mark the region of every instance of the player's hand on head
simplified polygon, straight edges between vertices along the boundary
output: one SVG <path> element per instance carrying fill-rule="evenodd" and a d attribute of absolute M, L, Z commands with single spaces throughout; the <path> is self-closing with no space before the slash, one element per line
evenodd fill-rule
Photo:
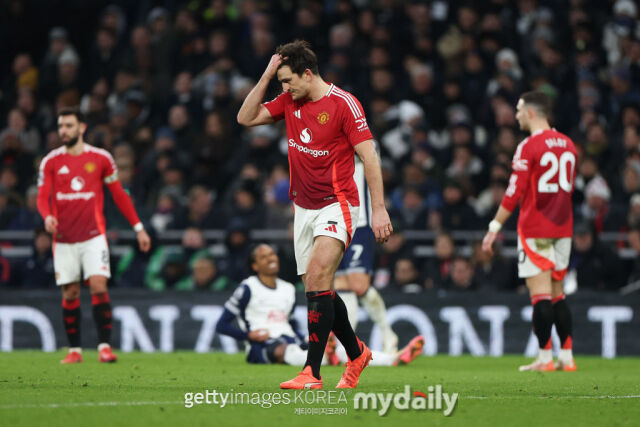
<path fill-rule="evenodd" d="M 497 235 L 498 234 L 490 231 L 488 231 L 484 237 L 482 243 L 482 247 L 483 251 L 487 252 L 491 255 L 493 255 L 493 251 L 492 246 L 496 238 Z"/>
<path fill-rule="evenodd" d="M 274 77 L 276 75 L 278 68 L 282 62 L 284 58 L 279 54 L 274 54 L 271 58 L 269 64 L 268 64 L 264 74 L 270 79 Z"/>
<path fill-rule="evenodd" d="M 389 237 L 393 232 L 393 228 L 388 213 L 385 208 L 381 208 L 373 211 L 372 214 L 372 227 L 377 243 L 383 243 L 387 241 Z"/>
<path fill-rule="evenodd" d="M 145 230 L 140 230 L 142 231 L 137 232 L 137 238 L 140 250 L 145 253 L 149 251 L 151 246 L 151 240 L 149 236 Z"/>
<path fill-rule="evenodd" d="M 53 234 L 57 232 L 58 221 L 57 220 L 54 216 L 50 215 L 45 218 L 45 230 L 50 233 Z"/>
<path fill-rule="evenodd" d="M 248 333 L 248 337 L 250 341 L 259 342 L 263 342 L 269 339 L 270 335 L 267 329 L 256 329 L 258 330 L 251 331 Z"/>

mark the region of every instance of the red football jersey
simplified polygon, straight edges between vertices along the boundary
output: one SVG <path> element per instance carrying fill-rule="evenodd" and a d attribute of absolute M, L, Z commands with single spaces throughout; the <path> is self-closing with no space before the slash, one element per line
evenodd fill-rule
<path fill-rule="evenodd" d="M 372 139 L 361 104 L 354 96 L 331 84 L 327 94 L 317 101 L 302 100 L 294 101 L 288 92 L 283 93 L 271 101 L 263 104 L 275 120 L 285 119 L 287 132 L 290 175 L 290 183 L 289 198 L 305 209 L 319 209 L 337 201 L 347 200 L 353 206 L 359 206 L 358 191 L 353 177 L 354 171 L 354 148 L 358 143 Z"/>
<path fill-rule="evenodd" d="M 518 222 L 518 233 L 525 238 L 559 238 L 572 236 L 573 228 L 572 196 L 577 167 L 577 153 L 574 143 L 565 135 L 553 129 L 536 132 L 519 144 L 513 158 L 512 167 L 513 171 L 506 191 L 501 204 L 509 211 L 513 211 L 521 199 L 520 212 Z"/>
<path fill-rule="evenodd" d="M 50 195 L 51 214 L 58 219 L 58 232 L 54 239 L 58 242 L 71 243 L 85 241 L 106 232 L 106 224 L 103 212 L 103 183 L 108 184 L 118 181 L 117 170 L 113 158 L 108 151 L 91 146 L 85 143 L 83 153 L 76 156 L 68 154 L 66 145 L 52 151 L 41 161 L 38 179 L 38 189 L 45 197 Z"/>

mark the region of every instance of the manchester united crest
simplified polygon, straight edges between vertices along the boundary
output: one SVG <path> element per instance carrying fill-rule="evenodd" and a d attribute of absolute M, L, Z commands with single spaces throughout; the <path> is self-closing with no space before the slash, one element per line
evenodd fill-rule
<path fill-rule="evenodd" d="M 320 124 L 323 125 L 327 123 L 329 121 L 330 117 L 329 113 L 325 111 L 322 111 L 322 112 L 318 114 L 317 119 Z"/>
<path fill-rule="evenodd" d="M 95 171 L 96 167 L 96 165 L 92 162 L 87 162 L 86 164 L 85 162 L 84 168 L 86 172 L 91 173 Z"/>

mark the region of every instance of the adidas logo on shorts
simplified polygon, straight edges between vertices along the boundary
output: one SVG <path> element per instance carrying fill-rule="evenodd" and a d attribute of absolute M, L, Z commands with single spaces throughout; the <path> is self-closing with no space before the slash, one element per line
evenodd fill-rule
<path fill-rule="evenodd" d="M 337 233 L 337 229 L 335 224 L 332 224 L 330 225 L 323 230 L 328 231 L 330 231 L 336 233 Z"/>

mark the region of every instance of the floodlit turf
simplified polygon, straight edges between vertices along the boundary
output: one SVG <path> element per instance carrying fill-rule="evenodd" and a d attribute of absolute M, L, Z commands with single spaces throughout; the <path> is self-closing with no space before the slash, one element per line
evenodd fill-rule
<path fill-rule="evenodd" d="M 0 354 L 0 426 L 26 425 L 149 426 L 168 425 L 172 426 L 219 425 L 245 426 L 330 425 L 364 425 L 383 422 L 387 425 L 547 425 L 637 425 L 640 421 L 640 360 L 628 358 L 612 360 L 581 356 L 577 360 L 579 371 L 574 373 L 518 373 L 517 366 L 528 360 L 517 355 L 497 358 L 447 357 L 420 357 L 411 366 L 392 368 L 371 367 L 366 369 L 356 392 L 401 393 L 407 383 L 413 391 L 428 392 L 428 387 L 440 384 L 446 393 L 460 393 L 457 406 L 449 418 L 442 415 L 442 410 L 402 411 L 392 408 L 382 419 L 375 410 L 354 410 L 354 392 L 346 391 L 343 401 L 336 404 L 294 402 L 294 391 L 289 391 L 291 403 L 265 408 L 255 405 L 228 405 L 223 408 L 213 404 L 196 405 L 185 409 L 184 396 L 186 392 L 216 392 L 279 393 L 278 383 L 295 375 L 298 369 L 290 366 L 258 366 L 245 364 L 241 355 L 178 353 L 166 354 L 118 353 L 121 359 L 113 365 L 98 364 L 96 352 L 86 351 L 81 365 L 63 366 L 58 363 L 65 354 L 19 351 Z M 335 408 L 348 410 L 346 415 L 296 415 L 298 408 Z M 325 391 L 333 390 L 342 372 L 342 367 L 324 367 Z M 333 398 L 341 400 L 339 392 Z"/>

